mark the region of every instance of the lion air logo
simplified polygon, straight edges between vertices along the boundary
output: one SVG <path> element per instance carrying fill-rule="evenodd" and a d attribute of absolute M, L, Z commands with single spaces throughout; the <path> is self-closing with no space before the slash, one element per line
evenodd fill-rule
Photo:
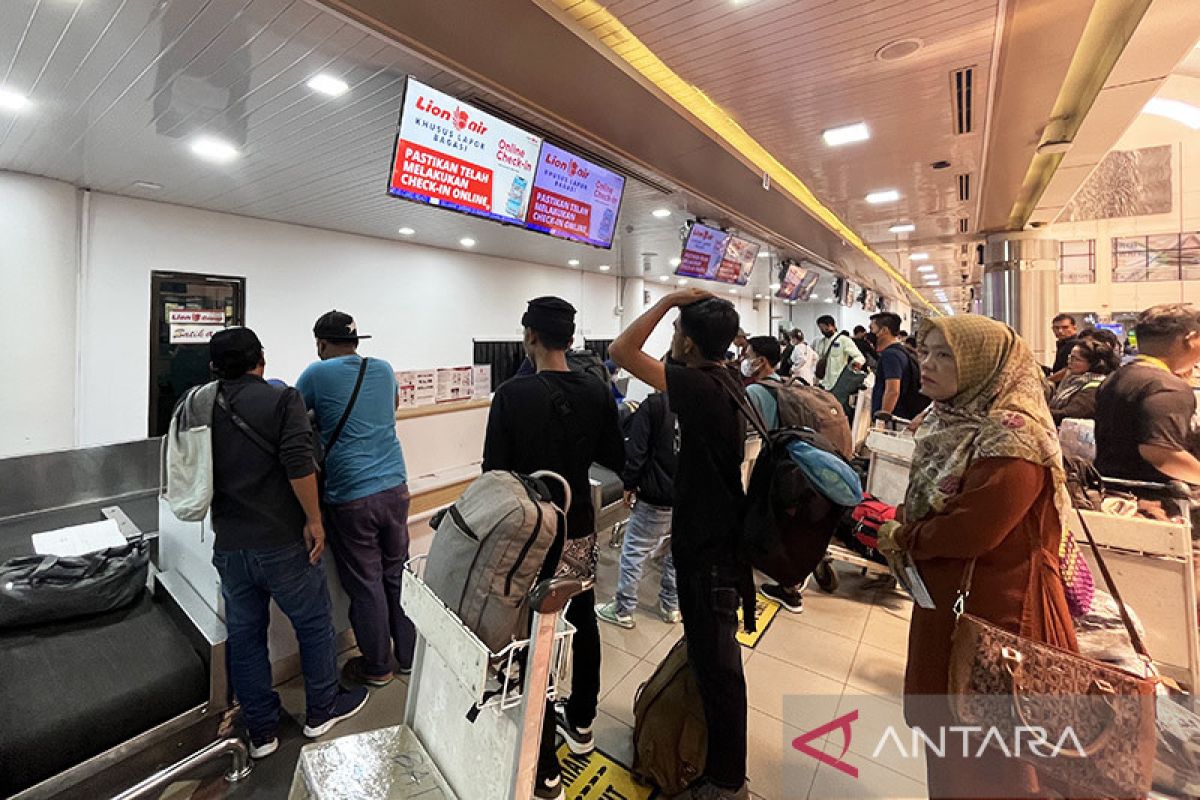
<path fill-rule="evenodd" d="M 452 123 L 457 130 L 465 130 L 469 123 L 469 117 L 466 111 L 460 107 L 456 107 L 453 116 Z"/>

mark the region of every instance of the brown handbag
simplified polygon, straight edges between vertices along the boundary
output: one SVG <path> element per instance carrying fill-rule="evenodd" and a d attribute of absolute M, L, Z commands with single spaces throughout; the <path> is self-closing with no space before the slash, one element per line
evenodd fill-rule
<path fill-rule="evenodd" d="M 1070 797 L 1132 798 L 1145 796 L 1151 788 L 1156 747 L 1155 696 L 1158 678 L 1146 648 L 1123 603 L 1087 523 L 1079 517 L 1108 589 L 1114 598 L 1133 646 L 1152 677 L 1144 677 L 1054 646 L 1020 636 L 964 611 L 976 562 L 968 563 L 954 608 L 956 622 L 952 643 L 949 679 L 952 715 L 960 725 L 997 730 L 1011 743 L 1018 728 L 1043 732 L 1046 745 L 1009 753 L 1035 766 L 1041 776 Z"/>

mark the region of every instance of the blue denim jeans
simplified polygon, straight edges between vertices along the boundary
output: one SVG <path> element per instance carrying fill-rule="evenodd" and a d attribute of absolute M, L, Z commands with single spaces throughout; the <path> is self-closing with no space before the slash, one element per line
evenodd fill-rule
<path fill-rule="evenodd" d="M 637 607 L 638 587 L 646 560 L 669 534 L 671 529 L 672 509 L 638 501 L 632 509 L 623 542 L 620 560 L 620 571 L 616 596 L 617 611 L 623 614 L 630 613 Z M 659 598 L 663 606 L 669 609 L 677 609 L 679 605 L 673 559 L 668 548 L 662 563 L 662 579 Z"/>
<path fill-rule="evenodd" d="M 329 714 L 338 690 L 337 657 L 329 594 L 323 567 L 310 564 L 305 546 L 300 542 L 276 549 L 215 551 L 212 560 L 221 578 L 228 638 L 228 663 L 232 688 L 241 706 L 243 718 L 253 740 L 267 739 L 276 734 L 281 706 L 278 694 L 272 689 L 272 675 L 268 648 L 269 604 L 272 598 L 291 622 L 299 644 L 308 718 L 323 718 Z"/>

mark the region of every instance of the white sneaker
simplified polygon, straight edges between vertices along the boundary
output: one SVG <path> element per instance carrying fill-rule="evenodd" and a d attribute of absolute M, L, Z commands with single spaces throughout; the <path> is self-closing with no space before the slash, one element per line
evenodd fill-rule
<path fill-rule="evenodd" d="M 277 751 L 279 744 L 278 738 L 274 737 L 270 739 L 259 743 L 250 742 L 249 753 L 250 757 L 257 760 L 267 757 Z"/>
<path fill-rule="evenodd" d="M 658 614 L 663 621 L 668 624 L 678 624 L 681 620 L 681 611 L 677 608 L 668 608 L 660 601 L 658 605 Z"/>
<path fill-rule="evenodd" d="M 535 786 L 533 797 L 537 800 L 564 800 L 565 794 L 561 774 L 551 779 L 537 779 Z"/>
<path fill-rule="evenodd" d="M 627 629 L 635 628 L 636 622 L 631 614 L 619 612 L 615 601 L 611 601 L 596 606 L 595 611 L 597 618 L 602 621 Z"/>

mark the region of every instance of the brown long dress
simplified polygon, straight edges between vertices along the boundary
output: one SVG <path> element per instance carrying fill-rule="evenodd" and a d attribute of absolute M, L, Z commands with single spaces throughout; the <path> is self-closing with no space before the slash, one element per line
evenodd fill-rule
<path fill-rule="evenodd" d="M 940 512 L 904 526 L 903 536 L 934 601 L 935 609 L 914 608 L 909 637 L 905 689 L 906 721 L 932 734 L 940 725 L 949 725 L 948 704 L 917 695 L 946 695 L 953 624 L 953 607 L 966 565 L 975 557 L 976 563 L 967 611 L 1023 636 L 1077 651 L 1077 645 L 1059 570 L 1058 549 L 1061 533 L 1050 469 L 1016 458 L 988 458 L 976 462 L 965 472 L 961 489 Z M 1002 757 L 963 758 L 947 746 L 944 758 L 927 757 L 928 790 L 931 798 L 1024 798 L 1041 796 L 1036 773 L 1028 764 Z"/>

